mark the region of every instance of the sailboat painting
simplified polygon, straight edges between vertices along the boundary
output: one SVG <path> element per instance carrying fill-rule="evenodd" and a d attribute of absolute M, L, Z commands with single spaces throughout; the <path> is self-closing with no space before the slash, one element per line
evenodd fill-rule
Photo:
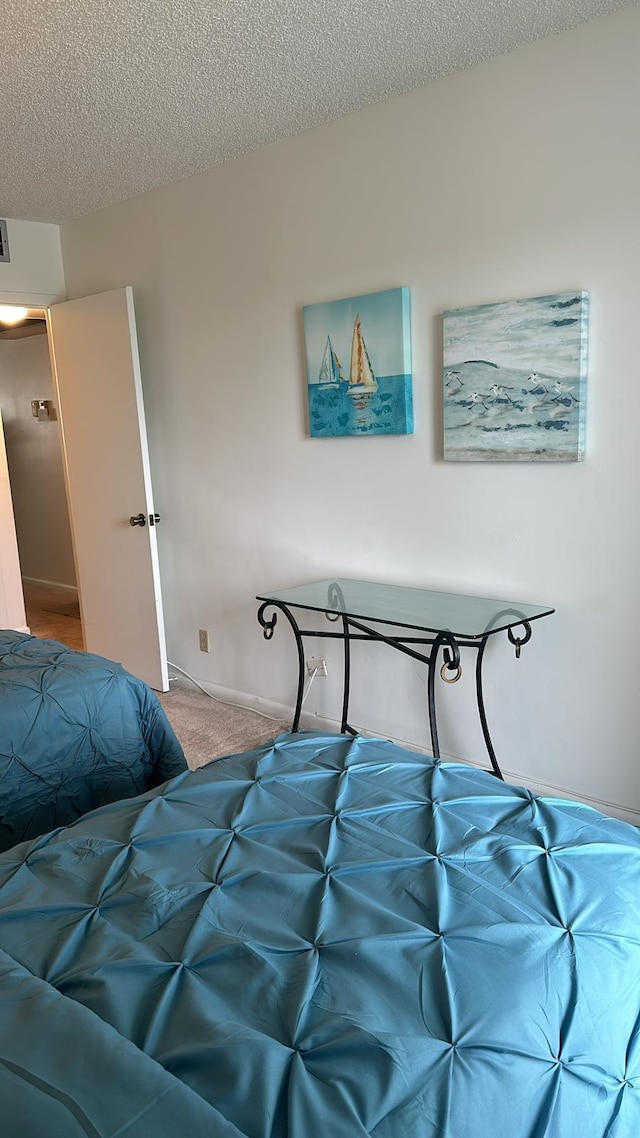
<path fill-rule="evenodd" d="M 407 434 L 413 431 L 410 325 L 410 290 L 403 287 L 330 302 L 304 306 L 303 317 L 307 370 L 310 436 L 329 437 L 353 435 Z"/>
<path fill-rule="evenodd" d="M 586 396 L 589 295 L 578 291 L 446 311 L 443 322 L 444 459 L 456 461 L 579 461 L 585 456 Z"/>

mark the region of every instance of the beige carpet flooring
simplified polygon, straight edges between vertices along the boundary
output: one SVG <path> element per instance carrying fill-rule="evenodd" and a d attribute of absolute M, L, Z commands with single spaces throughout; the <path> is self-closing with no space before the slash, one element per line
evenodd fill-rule
<path fill-rule="evenodd" d="M 187 679 L 180 677 L 171 683 L 171 690 L 166 693 L 156 693 L 184 750 L 189 766 L 194 769 L 215 758 L 248 750 L 270 741 L 278 735 L 290 731 L 291 721 L 272 721 L 252 711 L 220 703 L 202 692 Z"/>

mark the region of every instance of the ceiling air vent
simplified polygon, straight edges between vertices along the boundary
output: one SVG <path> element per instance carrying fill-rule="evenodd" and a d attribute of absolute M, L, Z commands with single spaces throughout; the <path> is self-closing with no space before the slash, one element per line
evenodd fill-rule
<path fill-rule="evenodd" d="M 9 262 L 10 258 L 7 233 L 7 224 L 5 220 L 0 219 L 0 262 Z"/>

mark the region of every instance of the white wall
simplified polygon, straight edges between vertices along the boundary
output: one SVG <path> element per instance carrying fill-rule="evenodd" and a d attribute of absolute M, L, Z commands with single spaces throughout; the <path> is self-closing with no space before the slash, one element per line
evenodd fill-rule
<path fill-rule="evenodd" d="M 0 407 L 3 411 L 6 444 L 22 572 L 26 578 L 72 587 L 76 585 L 74 562 L 53 383 L 46 334 L 28 338 L 0 341 Z M 31 413 L 32 399 L 47 399 L 53 402 L 54 416 L 48 421 L 38 421 Z"/>
<path fill-rule="evenodd" d="M 284 620 L 268 644 L 256 624 L 256 591 L 339 574 L 556 605 L 557 614 L 540 622 L 517 664 L 505 637 L 494 641 L 486 655 L 488 712 L 499 757 L 510 777 L 556 785 L 578 794 L 640 811 L 640 664 L 636 647 L 640 531 L 636 519 L 640 409 L 636 330 L 640 158 L 631 124 L 640 99 L 640 9 L 636 6 L 90 217 L 63 227 L 64 270 L 70 297 L 131 283 L 136 297 L 156 499 L 163 521 L 159 532 L 170 658 L 205 682 L 291 705 L 295 688 L 293 642 Z M 587 454 L 583 464 L 444 464 L 442 457 L 441 314 L 445 308 L 570 290 L 589 290 L 592 309 Z M 415 430 L 413 437 L 311 439 L 307 436 L 301 305 L 401 285 L 412 288 Z M 420 745 L 427 742 L 423 669 L 376 645 L 357 650 L 352 722 Z M 447 755 L 481 759 L 480 735 L 472 709 L 472 671 L 454 688 L 439 691 L 441 747 Z M 329 679 L 315 682 L 307 707 L 339 716 L 339 659 L 328 645 Z M 212 655 L 198 653 L 198 627 L 211 630 Z"/>
<path fill-rule="evenodd" d="M 0 303 L 11 302 L 35 305 L 45 305 L 65 298 L 65 290 L 59 226 L 53 224 L 29 222 L 7 219 L 7 230 L 10 258 L 10 262 L 0 262 Z"/>

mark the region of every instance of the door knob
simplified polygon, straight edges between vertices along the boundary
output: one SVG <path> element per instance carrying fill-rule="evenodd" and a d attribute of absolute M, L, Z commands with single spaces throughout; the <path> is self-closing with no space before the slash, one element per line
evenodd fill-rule
<path fill-rule="evenodd" d="M 144 527 L 146 524 L 146 519 L 144 513 L 139 513 L 138 515 L 129 517 L 129 521 L 131 526 L 139 526 Z"/>

